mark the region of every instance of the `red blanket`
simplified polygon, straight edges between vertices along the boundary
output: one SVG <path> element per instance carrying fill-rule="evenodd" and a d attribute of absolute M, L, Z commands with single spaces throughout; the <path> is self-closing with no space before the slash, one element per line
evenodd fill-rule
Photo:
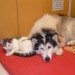
<path fill-rule="evenodd" d="M 13 55 L 9 57 L 5 56 L 5 52 L 1 46 L 0 48 L 0 61 L 9 73 L 11 75 L 75 75 L 75 54 L 69 52 L 65 50 L 64 49 L 64 54 L 62 56 L 58 56 L 54 55 L 52 61 L 50 62 L 44 62 L 41 56 L 40 55 L 36 55 L 32 57 L 26 58 Z"/>

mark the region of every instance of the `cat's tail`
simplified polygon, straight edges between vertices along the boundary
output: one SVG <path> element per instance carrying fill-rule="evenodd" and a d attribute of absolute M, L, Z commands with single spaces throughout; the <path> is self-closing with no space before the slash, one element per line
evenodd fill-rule
<path fill-rule="evenodd" d="M 36 55 L 36 52 L 34 51 L 28 52 L 30 53 L 25 53 L 18 50 L 19 51 L 17 51 L 13 54 L 15 55 L 23 57 L 30 57 Z"/>

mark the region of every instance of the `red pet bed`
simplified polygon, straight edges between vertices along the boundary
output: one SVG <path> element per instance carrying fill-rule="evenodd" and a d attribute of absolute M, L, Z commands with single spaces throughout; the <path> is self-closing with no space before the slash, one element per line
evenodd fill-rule
<path fill-rule="evenodd" d="M 75 54 L 72 53 L 65 50 L 64 49 L 64 54 L 62 56 L 58 56 L 54 55 L 52 61 L 51 62 L 47 62 L 43 61 L 42 57 L 40 55 L 36 55 L 32 57 L 26 58 L 13 55 L 8 57 L 6 55 L 5 57 L 5 52 L 1 46 L 0 49 L 0 61 L 5 68 L 9 73 L 11 75 L 75 75 Z"/>

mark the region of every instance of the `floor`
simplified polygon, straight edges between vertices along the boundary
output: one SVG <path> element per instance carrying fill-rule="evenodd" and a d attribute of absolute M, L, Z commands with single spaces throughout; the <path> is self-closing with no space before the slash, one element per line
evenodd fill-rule
<path fill-rule="evenodd" d="M 10 75 L 8 73 L 2 65 L 0 62 L 0 75 Z"/>

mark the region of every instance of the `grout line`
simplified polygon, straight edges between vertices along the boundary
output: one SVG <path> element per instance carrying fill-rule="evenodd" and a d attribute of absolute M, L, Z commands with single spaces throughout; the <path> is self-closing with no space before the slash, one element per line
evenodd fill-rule
<path fill-rule="evenodd" d="M 19 15 L 18 11 L 19 13 L 18 4 L 18 0 L 16 0 L 16 4 L 17 12 L 17 25 L 18 33 L 18 37 L 20 37 L 19 30 Z"/>

